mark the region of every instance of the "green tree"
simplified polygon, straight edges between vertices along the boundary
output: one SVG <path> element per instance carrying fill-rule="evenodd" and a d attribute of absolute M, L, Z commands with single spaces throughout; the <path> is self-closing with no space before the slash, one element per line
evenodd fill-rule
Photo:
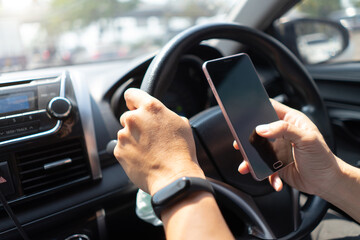
<path fill-rule="evenodd" d="M 78 29 L 100 20 L 104 20 L 104 24 L 108 24 L 110 20 L 127 12 L 136 7 L 139 2 L 139 0 L 91 0 L 52 0 L 50 3 L 50 10 L 45 22 L 43 24 L 49 35 L 56 36 L 60 32 L 74 29 Z"/>
<path fill-rule="evenodd" d="M 309 14 L 310 17 L 321 17 L 326 18 L 328 14 L 329 14 L 334 11 L 342 9 L 341 5 L 340 0 L 305 0 L 305 1 L 301 3 L 298 7 L 299 11 Z"/>
<path fill-rule="evenodd" d="M 202 16 L 212 16 L 216 11 L 216 9 L 209 8 L 209 5 L 211 5 L 211 1 L 207 1 L 199 0 L 195 1 L 187 0 L 183 0 L 185 7 L 184 5 L 183 15 L 186 16 L 190 17 L 193 19 L 195 19 Z"/>
<path fill-rule="evenodd" d="M 353 3 L 355 7 L 360 8 L 360 0 L 353 0 Z"/>
<path fill-rule="evenodd" d="M 227 5 L 226 1 L 222 0 L 180 0 L 182 1 L 176 0 L 168 0 L 165 9 L 165 13 L 164 18 L 165 16 L 166 21 L 173 17 L 185 17 L 190 20 L 192 25 L 194 25 L 197 19 L 201 17 L 210 17 L 215 15 L 219 10 L 221 8 L 225 5 Z"/>

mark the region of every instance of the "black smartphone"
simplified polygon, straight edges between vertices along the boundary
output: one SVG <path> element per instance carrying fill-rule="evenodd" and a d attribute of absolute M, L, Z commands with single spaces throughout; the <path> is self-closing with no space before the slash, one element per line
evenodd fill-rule
<path fill-rule="evenodd" d="M 293 162 L 292 147 L 291 143 L 283 139 L 270 139 L 264 138 L 258 135 L 255 130 L 256 126 L 273 122 L 279 120 L 277 115 L 250 59 L 247 54 L 242 53 L 235 55 L 207 61 L 203 65 L 203 70 L 216 99 L 221 109 L 229 127 L 237 143 L 245 161 L 249 162 L 251 175 L 257 180 L 262 180 L 284 167 Z"/>

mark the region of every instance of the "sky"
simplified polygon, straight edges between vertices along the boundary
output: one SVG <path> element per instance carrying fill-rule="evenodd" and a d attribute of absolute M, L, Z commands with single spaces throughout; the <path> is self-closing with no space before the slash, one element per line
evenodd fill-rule
<path fill-rule="evenodd" d="M 31 5 L 33 1 L 34 0 L 1 0 L 2 6 L 4 10 L 15 11 L 20 11 L 25 9 Z"/>

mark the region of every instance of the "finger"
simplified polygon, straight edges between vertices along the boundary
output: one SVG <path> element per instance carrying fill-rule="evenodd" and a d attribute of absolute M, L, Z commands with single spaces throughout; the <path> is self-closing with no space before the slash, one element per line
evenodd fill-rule
<path fill-rule="evenodd" d="M 126 120 L 128 116 L 130 113 L 131 112 L 127 111 L 123 113 L 120 117 L 120 123 L 125 129 L 126 125 Z"/>
<path fill-rule="evenodd" d="M 237 150 L 239 150 L 239 147 L 236 141 L 237 140 L 234 140 L 233 145 L 233 147 Z"/>
<path fill-rule="evenodd" d="M 271 102 L 279 118 L 279 119 L 283 120 L 286 114 L 290 111 L 295 111 L 295 110 L 277 101 L 273 99 L 270 99 Z"/>
<path fill-rule="evenodd" d="M 274 190 L 278 192 L 282 190 L 283 186 L 283 183 L 281 179 L 278 174 L 279 173 L 276 173 L 274 174 L 269 177 L 269 181 L 271 185 L 274 189 Z"/>
<path fill-rule="evenodd" d="M 302 126 L 306 126 L 308 128 L 315 130 L 317 129 L 316 125 L 303 113 L 300 111 L 291 108 L 272 99 L 270 99 L 271 102 L 280 120 L 284 120 L 288 121 L 290 118 L 290 122 L 297 122 L 294 124 L 297 124 L 301 123 Z M 288 117 L 289 116 L 291 116 L 287 119 L 284 119 Z"/>
<path fill-rule="evenodd" d="M 125 97 L 126 104 L 129 110 L 134 110 L 144 105 L 153 99 L 154 98 L 147 93 L 139 89 L 133 88 L 129 88 L 131 89 L 126 90 L 124 94 L 124 99 Z"/>
<path fill-rule="evenodd" d="M 245 161 L 241 162 L 241 163 L 238 168 L 238 172 L 244 175 L 244 174 L 248 174 L 250 170 L 249 169 L 248 163 Z"/>
<path fill-rule="evenodd" d="M 116 157 L 121 155 L 118 153 L 122 152 L 118 150 L 122 148 L 120 147 L 123 146 L 125 141 L 123 140 L 127 137 L 128 133 L 128 130 L 124 128 L 122 129 L 120 129 L 117 133 L 117 142 L 115 147 L 114 148 L 113 152 L 116 158 L 118 158 Z"/>
<path fill-rule="evenodd" d="M 181 116 L 182 120 L 189 125 L 190 125 L 190 123 L 188 119 L 188 118 Z"/>
<path fill-rule="evenodd" d="M 301 141 L 301 139 L 303 135 L 303 130 L 300 129 L 295 126 L 294 125 L 284 121 L 280 120 L 269 124 L 260 125 L 256 127 L 256 131 L 260 136 L 268 138 L 282 138 L 291 142 L 295 144 Z"/>
<path fill-rule="evenodd" d="M 127 111 L 121 115 L 120 120 L 121 125 L 125 128 L 125 127 L 129 127 L 131 128 L 136 125 L 137 125 L 136 122 L 140 119 L 137 117 L 138 111 L 139 110 L 135 110 L 131 111 Z"/>

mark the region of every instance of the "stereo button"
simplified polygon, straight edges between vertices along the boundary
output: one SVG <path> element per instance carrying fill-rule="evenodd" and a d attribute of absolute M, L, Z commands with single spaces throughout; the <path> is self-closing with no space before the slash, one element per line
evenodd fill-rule
<path fill-rule="evenodd" d="M 54 83 L 56 84 L 44 85 L 39 85 L 38 88 L 38 92 L 39 96 L 38 101 L 39 106 L 38 104 L 39 109 L 46 109 L 47 105 L 52 98 L 58 96 L 60 91 L 60 84 L 58 83 Z"/>
<path fill-rule="evenodd" d="M 0 130 L 0 138 L 6 138 L 13 137 L 21 135 L 26 135 L 35 132 L 37 132 L 39 128 L 39 121 L 35 121 L 31 122 L 20 124 L 15 125 L 7 127 L 1 127 Z"/>
<path fill-rule="evenodd" d="M 8 124 L 15 124 L 19 122 L 17 117 L 13 117 L 11 118 L 7 118 L 8 122 Z"/>
<path fill-rule="evenodd" d="M 60 97 L 55 97 L 49 102 L 48 107 L 47 109 L 50 115 L 58 119 L 63 119 L 69 116 L 70 113 L 72 108 L 71 102 L 66 98 Z"/>
<path fill-rule="evenodd" d="M 16 117 L 16 123 L 21 123 L 25 122 L 25 118 L 23 115 L 21 116 Z"/>
<path fill-rule="evenodd" d="M 32 120 L 37 120 L 38 118 L 37 114 L 26 114 L 28 115 L 24 115 L 23 118 L 25 122 L 34 121 Z"/>

